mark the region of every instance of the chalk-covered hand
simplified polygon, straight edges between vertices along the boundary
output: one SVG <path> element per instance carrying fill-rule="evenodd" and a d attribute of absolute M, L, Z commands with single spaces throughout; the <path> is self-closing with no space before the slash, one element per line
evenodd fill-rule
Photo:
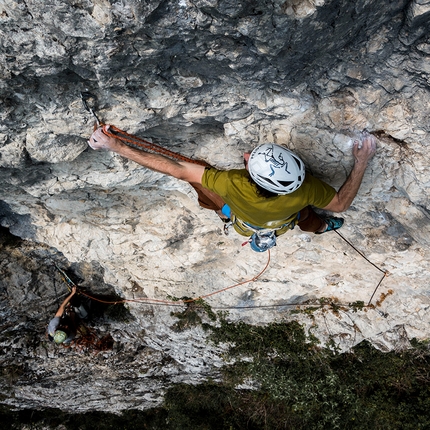
<path fill-rule="evenodd" d="M 95 150 L 114 150 L 120 143 L 118 140 L 105 134 L 103 131 L 105 129 L 107 132 L 109 129 L 109 125 L 104 125 L 103 127 L 99 127 L 98 129 L 94 131 L 89 140 L 88 143 L 91 148 Z"/>
<path fill-rule="evenodd" d="M 355 159 L 355 164 L 362 164 L 367 165 L 370 159 L 375 155 L 376 151 L 376 144 L 377 140 L 374 136 L 370 134 L 365 132 L 362 136 L 361 140 L 354 141 L 353 151 L 353 155 Z"/>

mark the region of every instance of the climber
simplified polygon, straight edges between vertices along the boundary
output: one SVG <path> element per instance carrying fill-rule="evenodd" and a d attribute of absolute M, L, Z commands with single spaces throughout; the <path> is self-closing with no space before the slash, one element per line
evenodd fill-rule
<path fill-rule="evenodd" d="M 297 225 L 304 231 L 319 234 L 338 229 L 343 225 L 344 219 L 328 215 L 318 216 L 311 206 L 333 212 L 342 212 L 349 208 L 359 189 L 368 163 L 376 151 L 376 138 L 365 132 L 362 139 L 354 142 L 352 152 L 355 162 L 350 174 L 337 193 L 330 185 L 305 172 L 304 164 L 298 156 L 284 147 L 274 144 L 264 144 L 257 147 L 250 153 L 244 154 L 245 169 L 224 171 L 183 161 L 176 161 L 159 154 L 144 152 L 126 145 L 121 140 L 105 134 L 103 130 L 108 131 L 110 126 L 104 125 L 93 133 L 88 143 L 95 150 L 103 149 L 111 151 L 136 162 L 143 166 L 188 182 L 196 189 L 199 195 L 199 203 L 204 207 L 212 209 L 232 223 L 235 230 L 241 235 L 250 237 L 249 241 L 253 250 L 260 252 L 267 250 L 276 244 L 276 237 Z M 210 201 L 204 206 L 200 203 L 202 195 Z"/>
<path fill-rule="evenodd" d="M 80 319 L 84 319 L 89 315 L 85 308 L 75 296 L 77 289 L 74 285 L 71 292 L 59 307 L 53 319 L 49 323 L 47 331 L 49 339 L 57 344 L 69 345 L 74 338 L 75 338 Z"/>

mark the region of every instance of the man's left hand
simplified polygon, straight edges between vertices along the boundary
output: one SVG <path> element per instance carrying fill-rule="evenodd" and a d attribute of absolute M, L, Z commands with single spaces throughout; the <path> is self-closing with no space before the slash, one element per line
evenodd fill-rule
<path fill-rule="evenodd" d="M 368 161 L 375 155 L 376 151 L 376 138 L 372 135 L 368 133 L 359 141 L 358 140 L 354 142 L 353 151 L 353 155 L 355 159 L 355 164 L 362 164 L 367 165 Z"/>

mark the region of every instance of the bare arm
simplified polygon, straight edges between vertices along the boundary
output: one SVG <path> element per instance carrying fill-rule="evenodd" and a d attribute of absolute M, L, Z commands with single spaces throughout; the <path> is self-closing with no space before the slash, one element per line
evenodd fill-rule
<path fill-rule="evenodd" d="M 92 135 L 89 141 L 89 145 L 95 150 L 104 149 L 114 152 L 139 164 L 152 170 L 163 173 L 188 182 L 201 184 L 203 173 L 205 168 L 203 166 L 183 161 L 176 161 L 162 155 L 145 152 L 128 146 L 118 139 L 113 138 L 103 133 L 103 129 L 99 127 Z"/>
<path fill-rule="evenodd" d="M 60 306 L 55 315 L 55 317 L 61 317 L 64 313 L 66 307 L 69 302 L 73 296 L 76 292 L 76 286 L 74 286 L 73 285 L 71 294 L 67 297 L 66 298 Z"/>
<path fill-rule="evenodd" d="M 353 155 L 355 159 L 355 162 L 352 170 L 345 182 L 336 194 L 330 203 L 325 207 L 323 209 L 335 212 L 342 212 L 348 209 L 353 201 L 358 192 L 367 166 L 369 161 L 374 155 L 376 151 L 376 140 L 373 135 L 368 135 L 362 140 L 361 148 L 359 140 L 354 142 L 353 151 Z"/>

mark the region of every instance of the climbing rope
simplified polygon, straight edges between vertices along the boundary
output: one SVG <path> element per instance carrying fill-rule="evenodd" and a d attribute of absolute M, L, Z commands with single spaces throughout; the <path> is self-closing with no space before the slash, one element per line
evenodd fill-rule
<path fill-rule="evenodd" d="M 383 273 L 383 275 L 380 280 L 375 289 L 368 302 L 367 306 L 370 306 L 373 298 L 376 293 L 376 292 L 384 279 L 386 277 L 389 275 L 389 272 L 382 269 L 371 261 L 359 250 L 339 232 L 337 230 L 333 230 L 350 246 L 361 256 L 369 263 L 373 266 L 378 270 Z"/>
<path fill-rule="evenodd" d="M 100 299 L 86 293 L 79 289 L 80 294 L 90 299 L 104 304 L 113 305 L 128 303 L 138 303 L 150 305 L 155 305 L 181 307 L 188 304 L 199 301 L 223 292 L 257 280 L 268 268 L 271 259 L 270 250 L 268 250 L 268 259 L 266 265 L 257 275 L 252 278 L 215 291 L 211 293 L 197 297 L 184 300 L 167 300 L 150 298 L 122 299 L 113 301 Z M 383 273 L 383 275 L 375 289 L 367 305 L 363 304 L 362 308 L 376 308 L 371 302 L 384 278 L 390 274 L 382 269 L 372 262 L 348 240 L 345 237 L 335 230 L 337 234 L 361 256 L 373 266 Z M 260 309 L 282 307 L 287 307 L 289 306 L 297 308 L 305 307 L 306 308 L 312 308 L 319 305 L 314 303 L 305 303 L 301 304 L 295 303 L 283 303 L 281 304 L 244 306 L 240 306 L 240 309 Z M 67 274 L 54 263 L 55 266 L 63 276 L 63 280 L 67 283 L 69 290 L 76 285 L 67 275 Z M 331 305 L 338 307 L 360 307 L 352 303 L 345 304 L 332 302 Z M 212 309 L 238 309 L 238 306 L 216 307 Z M 324 302 L 318 306 L 330 306 L 330 304 Z M 383 296 L 381 303 L 385 298 Z"/>
<path fill-rule="evenodd" d="M 102 127 L 103 133 L 110 137 L 118 139 L 131 146 L 158 153 L 174 159 L 204 166 L 211 166 L 204 161 L 192 159 L 136 136 L 128 133 L 112 125 L 102 124 L 93 111 L 86 102 L 86 96 L 81 94 L 84 106 L 96 119 L 97 126 Z M 363 258 L 383 274 L 368 302 L 367 306 L 371 306 L 372 300 L 385 277 L 389 276 L 389 272 L 382 269 L 371 261 L 348 240 L 336 230 L 334 231 Z M 99 301 L 108 304 L 117 304 L 129 302 L 138 302 L 147 301 L 153 304 L 178 305 L 178 303 L 170 301 L 145 298 L 139 299 L 125 299 L 113 302 L 105 301 L 95 298 L 85 293 L 80 293 L 91 299 Z M 251 279 L 197 298 L 190 299 L 182 302 L 184 304 L 209 297 L 219 293 L 256 280 L 268 267 L 270 260 L 270 251 L 268 251 L 268 261 L 264 269 L 258 275 Z M 67 282 L 70 282 L 70 278 L 66 278 Z"/>
<path fill-rule="evenodd" d="M 103 133 L 110 137 L 116 138 L 129 145 L 133 146 L 161 154 L 174 159 L 200 165 L 207 167 L 210 167 L 210 165 L 204 161 L 192 159 L 167 149 L 158 145 L 136 136 L 128 133 L 112 125 L 103 125 L 102 127 Z"/>
<path fill-rule="evenodd" d="M 67 274 L 54 263 L 55 266 L 61 274 L 70 291 L 72 286 L 76 286 L 79 290 L 79 294 L 80 294 L 92 300 L 105 304 L 114 305 L 128 303 L 138 303 L 147 302 L 147 304 L 159 304 L 181 306 L 189 303 L 198 301 L 231 289 L 257 280 L 268 268 L 270 261 L 270 250 L 268 250 L 268 260 L 264 268 L 255 276 L 248 280 L 240 282 L 230 286 L 199 297 L 184 300 L 170 301 L 166 300 L 149 298 L 127 299 L 123 299 L 112 301 L 105 300 L 94 297 L 79 289 L 73 281 L 69 278 Z"/>
<path fill-rule="evenodd" d="M 349 241 L 337 230 L 333 230 L 350 246 L 359 254 L 368 262 L 382 273 L 386 274 L 389 273 L 385 271 L 379 267 L 371 261 L 359 250 Z"/>

